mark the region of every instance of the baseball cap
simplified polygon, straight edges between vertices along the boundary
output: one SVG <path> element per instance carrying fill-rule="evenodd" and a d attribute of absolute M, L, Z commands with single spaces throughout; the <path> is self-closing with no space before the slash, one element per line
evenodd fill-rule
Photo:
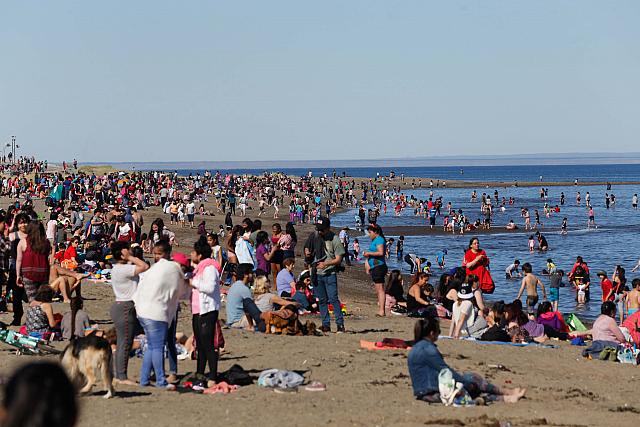
<path fill-rule="evenodd" d="M 316 225 L 316 230 L 319 231 L 324 231 L 329 229 L 330 227 L 330 222 L 329 218 L 322 216 L 317 220 Z"/>
<path fill-rule="evenodd" d="M 462 299 L 471 299 L 473 296 L 473 290 L 471 284 L 467 283 L 463 283 L 461 286 L 460 290 L 458 292 L 458 297 Z"/>
<path fill-rule="evenodd" d="M 182 253 L 174 253 L 172 257 L 173 261 L 174 261 L 181 265 L 185 267 L 189 267 L 190 265 L 190 261 L 186 255 Z"/>

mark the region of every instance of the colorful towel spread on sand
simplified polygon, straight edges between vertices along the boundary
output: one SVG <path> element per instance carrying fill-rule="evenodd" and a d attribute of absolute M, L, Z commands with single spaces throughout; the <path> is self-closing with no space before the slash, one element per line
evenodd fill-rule
<path fill-rule="evenodd" d="M 381 341 L 376 342 L 372 341 L 360 340 L 360 348 L 368 350 L 410 350 L 411 348 L 408 342 L 401 339 L 393 338 L 386 338 Z"/>

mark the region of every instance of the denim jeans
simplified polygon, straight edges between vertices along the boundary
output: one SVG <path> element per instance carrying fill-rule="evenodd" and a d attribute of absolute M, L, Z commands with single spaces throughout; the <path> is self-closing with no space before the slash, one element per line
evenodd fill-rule
<path fill-rule="evenodd" d="M 328 306 L 328 303 L 333 304 L 335 321 L 337 326 L 344 326 L 344 322 L 340 302 L 338 295 L 338 290 L 337 275 L 335 274 L 323 275 L 318 275 L 316 287 L 314 289 L 314 293 L 319 301 L 319 308 L 323 326 L 330 327 L 330 318 Z"/>
<path fill-rule="evenodd" d="M 164 387 L 168 384 L 165 377 L 164 364 L 164 349 L 169 323 L 138 317 L 139 321 L 145 332 L 148 347 L 144 354 L 141 371 L 140 381 L 140 385 L 145 386 L 149 385 L 149 381 L 151 370 L 154 370 L 156 378 L 156 387 Z"/>

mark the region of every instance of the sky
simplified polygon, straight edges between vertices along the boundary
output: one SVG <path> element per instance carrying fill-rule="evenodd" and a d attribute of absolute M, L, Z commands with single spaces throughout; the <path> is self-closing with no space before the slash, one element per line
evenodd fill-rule
<path fill-rule="evenodd" d="M 258 1 L 58 1 L 6 1 L 0 3 L 0 144 L 15 134 L 22 153 L 56 161 L 75 158 L 81 161 L 190 161 L 408 158 L 448 155 L 638 151 L 640 87 L 640 1 L 553 0 L 525 1 L 388 0 Z"/>

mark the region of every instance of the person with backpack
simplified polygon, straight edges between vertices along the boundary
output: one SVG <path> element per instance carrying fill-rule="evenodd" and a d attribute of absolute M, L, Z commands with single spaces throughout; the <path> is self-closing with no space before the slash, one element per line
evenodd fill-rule
<path fill-rule="evenodd" d="M 338 292 L 337 272 L 341 269 L 342 260 L 345 254 L 345 248 L 337 235 L 331 231 L 329 218 L 320 216 L 316 224 L 316 231 L 309 236 L 304 246 L 305 260 L 311 267 L 315 277 L 314 293 L 318 299 L 322 322 L 321 332 L 331 332 L 329 308 L 328 303 L 332 304 L 338 333 L 345 333 L 344 322 Z"/>

